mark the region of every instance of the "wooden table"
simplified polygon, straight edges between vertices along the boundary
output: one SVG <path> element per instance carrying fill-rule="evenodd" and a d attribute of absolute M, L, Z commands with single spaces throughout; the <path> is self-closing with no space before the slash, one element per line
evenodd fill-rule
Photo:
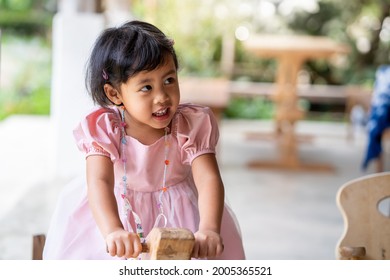
<path fill-rule="evenodd" d="M 337 54 L 344 54 L 348 53 L 348 48 L 326 37 L 303 36 L 297 35 L 256 35 L 251 37 L 243 43 L 247 50 L 260 57 L 277 59 L 278 68 L 275 80 L 276 86 L 272 98 L 276 105 L 275 116 L 275 131 L 273 137 L 277 142 L 278 148 L 280 155 L 278 159 L 274 161 L 256 161 L 249 164 L 250 167 L 261 168 L 277 168 L 319 170 L 333 170 L 332 166 L 324 164 L 304 163 L 300 161 L 298 153 L 298 147 L 297 143 L 301 140 L 307 140 L 306 138 L 300 139 L 295 133 L 295 123 L 304 117 L 304 112 L 300 110 L 297 105 L 298 98 L 297 93 L 297 80 L 299 72 L 306 61 L 312 59 L 328 59 Z"/>
<path fill-rule="evenodd" d="M 198 77 L 179 77 L 180 95 L 181 103 L 192 103 L 209 107 L 211 109 L 219 123 L 221 122 L 223 112 L 229 104 L 230 100 L 230 81 L 224 78 Z M 220 155 L 219 151 L 217 154 Z"/>
<path fill-rule="evenodd" d="M 180 77 L 179 80 L 181 99 L 181 103 L 192 103 L 207 106 L 211 109 L 218 120 L 221 120 L 223 111 L 228 105 L 230 100 L 230 84 L 229 80 L 222 78 L 213 78 L 191 77 Z"/>

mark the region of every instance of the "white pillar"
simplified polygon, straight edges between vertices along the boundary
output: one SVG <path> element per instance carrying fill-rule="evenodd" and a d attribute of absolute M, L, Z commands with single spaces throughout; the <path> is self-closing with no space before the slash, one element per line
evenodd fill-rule
<path fill-rule="evenodd" d="M 104 15 L 92 13 L 61 12 L 55 15 L 53 23 L 53 56 L 51 104 L 52 140 L 51 154 L 52 160 L 52 173 L 55 177 L 70 178 L 85 173 L 85 159 L 81 152 L 77 149 L 73 135 L 72 130 L 84 115 L 93 108 L 93 103 L 87 93 L 85 86 L 85 66 L 94 42 L 105 26 Z"/>
<path fill-rule="evenodd" d="M 112 27 L 114 26 L 118 26 L 129 20 L 133 20 L 134 18 L 131 13 L 131 1 L 129 0 L 106 0 L 105 3 L 105 9 L 104 13 L 106 17 L 107 21 L 107 25 Z"/>

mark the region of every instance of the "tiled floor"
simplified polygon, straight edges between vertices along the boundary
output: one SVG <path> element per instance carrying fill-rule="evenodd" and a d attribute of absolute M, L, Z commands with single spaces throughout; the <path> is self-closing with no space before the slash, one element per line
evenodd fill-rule
<path fill-rule="evenodd" d="M 235 212 L 241 228 L 248 259 L 334 259 L 335 246 L 343 231 L 343 222 L 336 205 L 335 199 L 338 188 L 347 181 L 371 172 L 371 169 L 364 173 L 359 170 L 365 143 L 364 134 L 360 134 L 353 143 L 346 140 L 346 128 L 344 124 L 300 122 L 297 128 L 298 133 L 308 133 L 315 136 L 313 142 L 299 146 L 301 158 L 307 162 L 324 162 L 332 164 L 335 168 L 335 172 L 298 172 L 278 170 L 250 170 L 246 165 L 249 160 L 272 158 L 277 155 L 276 146 L 271 142 L 249 141 L 245 139 L 246 132 L 271 131 L 272 123 L 259 121 L 223 120 L 221 126 L 221 138 L 219 150 L 220 166 L 226 189 L 227 199 Z M 36 233 L 45 232 L 59 191 L 66 181 L 51 178 L 47 173 L 48 167 L 47 142 L 49 119 L 44 117 L 14 117 L 0 123 L 0 171 L 0 259 L 31 259 L 31 236 Z"/>
<path fill-rule="evenodd" d="M 304 134 L 308 133 L 315 136 L 313 142 L 300 145 L 300 156 L 306 163 L 313 162 L 329 163 L 335 167 L 335 172 L 300 172 L 277 170 L 251 170 L 246 168 L 246 163 L 253 159 L 267 158 L 271 159 L 277 155 L 275 143 L 267 142 L 245 141 L 245 132 L 252 132 L 258 129 L 266 131 L 271 129 L 270 123 L 265 123 L 253 121 L 230 121 L 224 123 L 222 127 L 223 133 L 221 155 L 222 169 L 228 197 L 241 225 L 248 259 L 335 259 L 335 246 L 343 231 L 343 221 L 335 201 L 337 190 L 344 183 L 351 179 L 364 175 L 360 170 L 360 164 L 365 142 L 363 137 L 354 142 L 346 141 L 346 128 L 344 124 L 336 124 L 303 122 L 298 125 L 298 132 Z"/>

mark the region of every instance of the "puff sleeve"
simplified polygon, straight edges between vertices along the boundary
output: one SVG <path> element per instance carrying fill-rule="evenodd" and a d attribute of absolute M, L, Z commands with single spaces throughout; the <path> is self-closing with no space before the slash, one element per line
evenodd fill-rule
<path fill-rule="evenodd" d="M 211 153 L 216 153 L 216 146 L 218 142 L 219 136 L 218 124 L 211 110 L 207 107 L 195 105 L 184 105 L 180 110 L 177 123 L 177 135 L 183 164 L 191 164 L 194 159 L 202 154 Z"/>
<path fill-rule="evenodd" d="M 113 163 L 119 158 L 120 138 L 120 128 L 119 130 L 120 119 L 119 112 L 109 108 L 99 108 L 86 116 L 76 127 L 73 132 L 74 137 L 78 148 L 85 153 L 86 157 L 93 155 L 101 155 L 109 157 Z"/>

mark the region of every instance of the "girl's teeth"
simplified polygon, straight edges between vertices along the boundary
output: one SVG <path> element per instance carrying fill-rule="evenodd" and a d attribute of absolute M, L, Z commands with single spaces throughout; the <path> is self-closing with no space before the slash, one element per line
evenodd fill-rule
<path fill-rule="evenodd" d="M 158 116 L 162 116 L 162 115 L 166 114 L 167 110 L 166 108 L 165 110 L 154 113 L 154 115 Z"/>

